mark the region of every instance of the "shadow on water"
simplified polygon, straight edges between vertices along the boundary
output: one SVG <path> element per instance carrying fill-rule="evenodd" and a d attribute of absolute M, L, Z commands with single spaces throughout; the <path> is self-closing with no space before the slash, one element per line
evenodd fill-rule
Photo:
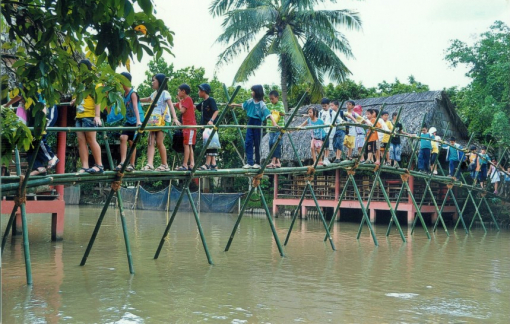
<path fill-rule="evenodd" d="M 369 232 L 365 227 L 359 240 L 355 239 L 359 223 L 335 223 L 331 232 L 338 251 L 332 251 L 328 242 L 323 242 L 324 230 L 322 222 L 316 219 L 297 220 L 290 242 L 285 248 L 286 257 L 281 258 L 264 214 L 243 217 L 229 253 L 223 251 L 237 216 L 230 214 L 201 214 L 200 218 L 215 266 L 208 265 L 192 213 L 178 214 L 167 238 L 159 259 L 154 261 L 153 256 L 168 220 L 167 213 L 150 211 L 126 211 L 136 275 L 129 274 L 118 210 L 109 210 L 85 267 L 78 266 L 100 210 L 94 207 L 67 207 L 64 242 L 51 243 L 49 218 L 45 215 L 30 215 L 29 226 L 34 282 L 33 288 L 26 287 L 21 238 L 16 236 L 6 247 L 3 257 L 3 296 L 2 314 L 4 323 L 157 323 L 161 322 L 258 323 L 367 323 L 390 322 L 421 323 L 468 323 L 507 322 L 510 312 L 507 306 L 510 299 L 510 256 L 508 252 L 509 233 L 477 230 L 466 236 L 462 231 L 452 232 L 450 237 L 438 230 L 429 241 L 420 228 L 411 236 L 409 231 L 405 232 L 408 242 L 404 244 L 396 232 L 386 238 L 386 225 L 374 226 L 380 245 L 375 247 Z M 280 217 L 274 221 L 280 239 L 285 236 L 290 224 L 289 217 Z"/>

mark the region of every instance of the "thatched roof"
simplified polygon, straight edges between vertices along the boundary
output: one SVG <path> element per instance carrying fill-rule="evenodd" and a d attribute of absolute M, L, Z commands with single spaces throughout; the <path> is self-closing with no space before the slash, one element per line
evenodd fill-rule
<path fill-rule="evenodd" d="M 425 115 L 425 126 L 430 127 L 435 126 L 438 130 L 438 135 L 444 138 L 454 136 L 462 143 L 468 138 L 468 131 L 466 127 L 462 122 L 445 92 L 441 91 L 427 91 L 429 92 L 401 94 L 388 97 L 374 98 L 355 100 L 356 104 L 362 106 L 364 112 L 369 108 L 381 109 L 384 104 L 384 110 L 389 112 L 390 116 L 402 106 L 401 120 L 406 132 L 411 133 L 418 133 L 423 119 Z M 293 141 L 300 156 L 301 160 L 311 159 L 310 146 L 310 142 L 311 138 L 310 131 L 291 132 Z M 296 160 L 295 155 L 286 134 L 283 141 L 282 160 L 287 161 L 292 161 Z M 300 108 L 297 116 L 290 126 L 296 126 L 304 122 L 307 117 L 302 117 L 306 112 L 310 106 L 321 109 L 320 105 L 309 105 Z M 265 135 L 262 141 L 261 153 L 263 158 L 267 157 L 269 151 L 268 146 L 269 137 Z M 410 154 L 411 148 L 407 139 L 402 138 L 403 148 L 403 154 Z M 449 122 L 450 125 L 448 134 L 444 134 Z M 341 109 L 346 109 L 344 105 Z"/>

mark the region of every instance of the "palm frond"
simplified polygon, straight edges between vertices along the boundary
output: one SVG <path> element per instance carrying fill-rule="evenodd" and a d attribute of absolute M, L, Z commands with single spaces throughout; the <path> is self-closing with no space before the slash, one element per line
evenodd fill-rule
<path fill-rule="evenodd" d="M 223 22 L 224 31 L 215 42 L 228 44 L 233 39 L 235 40 L 250 35 L 259 33 L 261 29 L 264 29 L 274 18 L 277 13 L 272 7 L 263 6 L 265 7 L 261 7 L 242 10 L 235 10 L 229 13 Z"/>
<path fill-rule="evenodd" d="M 328 77 L 336 82 L 343 82 L 351 72 L 331 48 L 329 44 L 325 43 L 316 37 L 309 37 L 308 41 L 303 45 L 303 50 L 311 65 L 316 67 L 317 70 L 320 75 L 324 74 L 328 75 Z"/>
<path fill-rule="evenodd" d="M 242 82 L 247 80 L 255 71 L 260 65 L 267 55 L 267 50 L 270 45 L 269 44 L 274 37 L 268 35 L 264 35 L 248 54 L 240 66 L 234 78 L 234 82 Z"/>
<path fill-rule="evenodd" d="M 209 8 L 209 12 L 214 16 L 220 16 L 228 12 L 233 9 L 237 9 L 255 7 L 268 4 L 272 1 L 265 0 L 213 0 Z"/>
<path fill-rule="evenodd" d="M 253 33 L 249 33 L 241 37 L 239 37 L 218 56 L 218 60 L 217 67 L 221 66 L 223 63 L 227 63 L 231 61 L 233 57 L 237 55 L 243 51 L 249 51 L 249 47 L 250 43 L 254 40 L 256 35 Z"/>
<path fill-rule="evenodd" d="M 291 61 L 299 76 L 298 78 L 305 82 L 313 82 L 312 72 L 307 64 L 306 59 L 301 46 L 297 38 L 294 34 L 290 25 L 287 25 L 284 30 L 280 42 L 280 49 L 281 53 L 285 53 L 289 55 Z"/>

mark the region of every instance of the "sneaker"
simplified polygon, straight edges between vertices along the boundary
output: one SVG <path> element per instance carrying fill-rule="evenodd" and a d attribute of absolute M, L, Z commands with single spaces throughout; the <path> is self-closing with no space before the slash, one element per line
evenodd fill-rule
<path fill-rule="evenodd" d="M 341 163 L 341 160 L 340 159 L 336 159 L 332 162 L 335 163 Z"/>
<path fill-rule="evenodd" d="M 248 169 L 252 168 L 252 165 L 248 164 L 245 164 L 243 167 L 243 169 Z"/>
<path fill-rule="evenodd" d="M 262 167 L 258 164 L 255 164 L 251 166 L 251 168 L 255 169 L 259 169 Z"/>
<path fill-rule="evenodd" d="M 325 158 L 323 161 L 323 165 L 326 166 L 330 165 L 331 163 L 328 158 Z"/>
<path fill-rule="evenodd" d="M 433 173 L 435 175 L 439 174 L 438 173 L 437 170 L 434 170 Z"/>

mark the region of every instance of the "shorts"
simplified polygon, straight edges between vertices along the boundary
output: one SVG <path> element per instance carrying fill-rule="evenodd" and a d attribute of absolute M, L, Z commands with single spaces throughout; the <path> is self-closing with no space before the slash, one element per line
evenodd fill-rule
<path fill-rule="evenodd" d="M 121 136 L 123 135 L 127 135 L 128 139 L 128 141 L 133 141 L 136 137 L 136 131 L 132 130 L 123 130 L 121 134 Z M 136 124 L 126 123 L 125 124 L 124 122 L 123 127 L 136 127 Z"/>
<path fill-rule="evenodd" d="M 376 153 L 377 149 L 377 142 L 379 141 L 370 141 L 369 143 L 368 141 L 367 148 L 367 152 L 370 153 Z"/>
<path fill-rule="evenodd" d="M 438 154 L 439 153 L 432 153 L 431 155 L 430 162 L 430 166 L 433 166 L 437 158 Z"/>
<path fill-rule="evenodd" d="M 333 139 L 333 149 L 342 151 L 344 146 L 344 142 L 346 135 L 345 136 L 345 131 L 341 130 L 337 130 Z"/>
<path fill-rule="evenodd" d="M 393 144 L 393 142 L 390 146 L 390 160 L 394 160 L 398 162 L 402 161 L 401 160 L 401 144 Z"/>
<path fill-rule="evenodd" d="M 206 156 L 218 156 L 218 149 L 206 149 Z"/>
<path fill-rule="evenodd" d="M 364 146 L 365 140 L 365 135 L 363 134 L 358 134 L 356 137 L 355 144 L 356 148 L 362 148 Z"/>
<path fill-rule="evenodd" d="M 312 139 L 311 146 L 312 144 L 312 149 L 318 151 L 320 151 L 321 148 L 324 143 L 322 140 L 316 139 Z"/>
<path fill-rule="evenodd" d="M 94 118 L 92 117 L 85 117 L 81 118 L 76 118 L 76 127 L 97 127 L 97 126 L 94 122 Z"/>
<path fill-rule="evenodd" d="M 492 173 L 490 177 L 491 178 L 491 182 L 492 184 L 496 183 L 500 181 L 500 178 L 499 171 L 496 171 Z"/>
<path fill-rule="evenodd" d="M 353 149 L 355 146 L 355 138 L 354 136 L 346 135 L 344 141 L 343 145 L 349 149 Z"/>
<path fill-rule="evenodd" d="M 384 142 L 380 144 L 380 150 L 382 151 L 386 149 L 389 149 L 389 143 L 384 143 Z"/>
<path fill-rule="evenodd" d="M 188 128 L 182 130 L 183 134 L 183 145 L 195 145 L 196 141 L 196 131 L 197 130 Z"/>

